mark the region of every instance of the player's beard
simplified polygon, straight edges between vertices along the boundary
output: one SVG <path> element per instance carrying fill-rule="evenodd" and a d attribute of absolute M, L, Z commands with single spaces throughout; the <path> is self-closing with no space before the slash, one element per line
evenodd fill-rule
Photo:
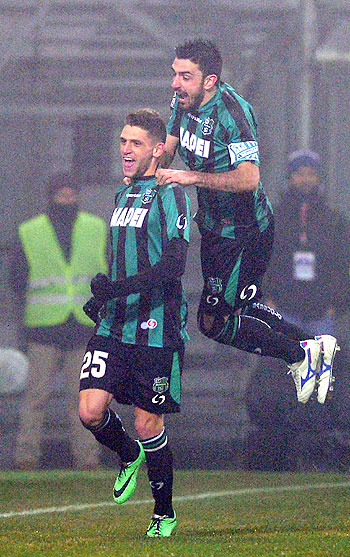
<path fill-rule="evenodd" d="M 189 94 L 187 98 L 189 102 L 187 107 L 181 103 L 179 103 L 179 105 L 180 109 L 184 111 L 189 110 L 197 110 L 201 104 L 204 98 L 204 94 L 205 94 L 204 90 L 203 90 L 201 91 L 195 95 L 189 96 Z"/>
<path fill-rule="evenodd" d="M 197 110 L 200 106 L 204 98 L 204 90 L 193 97 L 193 100 L 190 105 L 190 108 Z"/>

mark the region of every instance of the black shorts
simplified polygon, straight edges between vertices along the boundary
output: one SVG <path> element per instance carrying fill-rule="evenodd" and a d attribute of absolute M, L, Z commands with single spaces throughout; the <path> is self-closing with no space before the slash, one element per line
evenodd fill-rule
<path fill-rule="evenodd" d="M 158 414 L 176 413 L 180 411 L 181 393 L 181 377 L 183 366 L 184 349 L 158 348 L 121 343 L 112 339 L 95 334 L 90 340 L 86 349 L 80 374 L 80 390 L 91 389 L 101 389 L 112 394 L 115 400 L 121 404 L 134 405 L 151 413 Z"/>
<path fill-rule="evenodd" d="M 201 247 L 201 261 L 204 285 L 200 303 L 200 311 L 207 313 L 214 313 L 231 314 L 238 309 L 244 307 L 261 298 L 261 284 L 272 253 L 274 230 L 273 221 L 263 233 L 255 229 L 249 232 L 245 238 L 238 240 L 217 236 L 212 233 L 207 233 L 202 236 Z"/>

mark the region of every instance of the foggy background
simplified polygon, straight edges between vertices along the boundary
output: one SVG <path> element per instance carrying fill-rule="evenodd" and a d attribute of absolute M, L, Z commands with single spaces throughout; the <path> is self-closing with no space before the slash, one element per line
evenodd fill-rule
<path fill-rule="evenodd" d="M 16 299 L 9 288 L 6 249 L 11 243 L 20 222 L 46 209 L 45 184 L 49 176 L 60 171 L 71 171 L 78 176 L 82 189 L 81 207 L 109 220 L 115 186 L 122 179 L 117 139 L 126 113 L 133 109 L 148 106 L 157 109 L 167 121 L 172 94 L 170 68 L 174 55 L 174 47 L 186 39 L 199 36 L 217 42 L 224 59 L 223 78 L 253 105 L 258 117 L 263 183 L 272 201 L 276 201 L 285 182 L 287 154 L 293 150 L 309 146 L 321 155 L 326 191 L 331 205 L 349 216 L 350 198 L 349 180 L 350 172 L 350 0 L 291 1 L 275 0 L 216 1 L 130 0 L 0 1 L 0 199 L 1 215 L 0 346 L 17 348 L 19 344 Z M 183 410 L 181 416 L 169 417 L 168 424 L 177 466 L 230 466 L 248 467 L 249 441 L 257 426 L 250 421 L 245 402 L 249 380 L 258 358 L 215 343 L 199 335 L 195 325 L 196 307 L 202 286 L 199 264 L 199 236 L 193 223 L 192 241 L 184 283 L 189 299 L 189 331 L 192 341 L 188 343 L 183 386 Z M 69 466 L 70 454 L 64 427 L 64 384 L 58 373 L 56 393 L 48 403 L 46 466 Z M 0 424 L 2 431 L 0 467 L 11 463 L 16 424 L 16 409 L 21 402 L 21 392 L 0 396 Z M 196 207 L 195 191 L 189 188 L 193 213 Z M 348 431 L 342 431 L 345 447 L 348 451 Z"/>

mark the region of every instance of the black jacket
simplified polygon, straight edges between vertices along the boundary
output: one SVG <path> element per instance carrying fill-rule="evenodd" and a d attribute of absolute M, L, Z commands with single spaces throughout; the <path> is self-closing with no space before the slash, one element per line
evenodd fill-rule
<path fill-rule="evenodd" d="M 283 195 L 279 204 L 275 209 L 276 230 L 273 256 L 265 280 L 265 298 L 271 297 L 281 311 L 298 316 L 305 320 L 311 320 L 323 317 L 332 306 L 338 315 L 347 309 L 350 299 L 349 295 L 350 237 L 350 223 L 345 217 L 328 206 L 323 196 L 316 190 L 306 196 L 294 188 L 290 187 Z M 296 260 L 305 254 L 307 259 L 315 258 L 309 278 L 314 274 L 312 280 L 305 280 L 305 272 L 303 278 L 297 276 Z"/>

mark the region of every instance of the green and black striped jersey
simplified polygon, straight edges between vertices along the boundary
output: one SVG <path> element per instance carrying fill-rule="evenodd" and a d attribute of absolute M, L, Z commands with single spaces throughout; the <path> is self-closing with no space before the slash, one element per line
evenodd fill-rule
<path fill-rule="evenodd" d="M 186 111 L 182 110 L 175 93 L 172 103 L 172 111 L 167 128 L 169 134 L 179 138 L 178 151 L 181 158 L 191 170 L 209 173 L 220 173 L 233 170 L 243 161 L 253 161 L 256 165 L 260 164 L 257 138 L 256 119 L 252 108 L 230 85 L 221 82 L 214 97 L 199 109 Z M 268 226 L 272 208 L 261 183 L 255 192 L 234 193 L 214 191 L 204 188 L 197 188 L 198 202 L 198 210 L 195 219 L 200 229 L 206 229 L 225 237 L 235 238 L 249 227 L 256 226 L 262 231 Z"/>
<path fill-rule="evenodd" d="M 125 186 L 117 191 L 114 211 L 111 218 L 111 233 L 112 255 L 110 269 L 110 278 L 114 281 L 122 281 L 144 272 L 159 263 L 170 242 L 178 239 L 189 242 L 190 215 L 190 200 L 182 187 L 176 184 L 161 187 L 156 185 L 155 177 L 141 177 L 130 186 Z M 108 301 L 106 305 L 106 313 L 95 334 L 117 339 L 124 343 L 156 347 L 175 347 L 189 338 L 186 331 L 187 307 L 186 297 L 179 277 L 170 279 L 153 288 L 151 284 L 137 292 Z"/>

